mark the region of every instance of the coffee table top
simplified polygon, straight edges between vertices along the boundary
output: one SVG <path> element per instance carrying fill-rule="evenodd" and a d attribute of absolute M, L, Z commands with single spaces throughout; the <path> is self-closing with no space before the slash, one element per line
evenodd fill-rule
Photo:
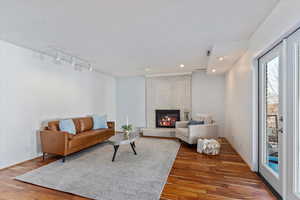
<path fill-rule="evenodd" d="M 129 137 L 127 137 L 122 133 L 118 133 L 110 138 L 109 139 L 108 141 L 112 144 L 114 145 L 118 145 L 129 144 L 133 142 L 140 137 L 140 136 L 139 132 L 131 132 L 129 135 Z"/>

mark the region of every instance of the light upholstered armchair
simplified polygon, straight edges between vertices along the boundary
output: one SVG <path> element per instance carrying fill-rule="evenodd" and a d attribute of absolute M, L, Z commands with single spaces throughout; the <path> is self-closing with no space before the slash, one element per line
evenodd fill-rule
<path fill-rule="evenodd" d="M 199 121 L 203 121 L 204 123 L 205 124 L 192 125 L 188 125 L 189 121 L 180 121 L 176 122 L 176 128 L 175 133 L 176 137 L 188 143 L 189 144 L 197 144 L 197 140 L 200 138 L 214 138 L 218 136 L 218 127 L 216 123 L 212 120 L 210 116 L 206 115 L 197 115 L 196 120 Z"/>

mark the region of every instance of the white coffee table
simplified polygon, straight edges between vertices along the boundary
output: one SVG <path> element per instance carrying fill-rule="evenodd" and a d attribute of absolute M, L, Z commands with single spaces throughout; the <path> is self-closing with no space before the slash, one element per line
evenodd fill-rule
<path fill-rule="evenodd" d="M 121 145 L 123 145 L 130 144 L 133 151 L 136 156 L 137 154 L 135 149 L 136 147 L 135 142 L 140 136 L 141 135 L 137 132 L 131 132 L 127 138 L 123 133 L 119 133 L 113 136 L 108 140 L 110 144 L 112 144 L 114 147 L 114 152 L 112 160 L 113 163 L 115 159 L 115 157 L 120 146 Z"/>

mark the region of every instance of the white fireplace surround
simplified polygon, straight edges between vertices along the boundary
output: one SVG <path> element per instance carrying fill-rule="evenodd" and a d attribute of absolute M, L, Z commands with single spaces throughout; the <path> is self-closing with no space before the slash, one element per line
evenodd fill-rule
<path fill-rule="evenodd" d="M 163 109 L 170 110 L 175 109 L 180 110 L 180 116 L 181 120 L 184 119 L 184 112 L 191 112 L 191 85 L 192 75 L 174 75 L 171 76 L 146 77 L 146 120 L 147 128 L 156 128 L 155 119 L 155 110 L 159 109 Z"/>

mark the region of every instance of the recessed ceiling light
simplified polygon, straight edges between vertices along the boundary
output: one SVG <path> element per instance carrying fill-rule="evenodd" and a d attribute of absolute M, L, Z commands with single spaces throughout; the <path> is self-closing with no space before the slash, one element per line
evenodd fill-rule
<path fill-rule="evenodd" d="M 223 61 L 224 59 L 224 57 L 219 57 L 219 61 Z"/>
<path fill-rule="evenodd" d="M 180 67 L 183 68 L 185 67 L 184 64 L 180 64 Z"/>
<path fill-rule="evenodd" d="M 212 72 L 215 73 L 216 71 L 216 69 L 212 69 Z"/>

